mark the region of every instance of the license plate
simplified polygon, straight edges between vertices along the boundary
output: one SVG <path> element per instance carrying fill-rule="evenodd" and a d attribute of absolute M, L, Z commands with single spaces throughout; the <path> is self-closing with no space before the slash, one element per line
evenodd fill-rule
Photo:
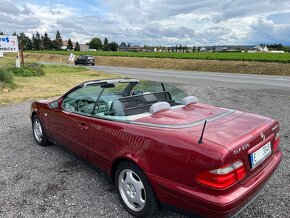
<path fill-rule="evenodd" d="M 259 149 L 251 154 L 250 153 L 250 158 L 251 168 L 253 169 L 265 160 L 271 153 L 271 143 L 269 140 L 269 142 Z"/>

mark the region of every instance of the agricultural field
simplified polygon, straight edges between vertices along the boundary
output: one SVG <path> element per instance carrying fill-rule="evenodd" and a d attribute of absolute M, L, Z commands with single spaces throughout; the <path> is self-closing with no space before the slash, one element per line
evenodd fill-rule
<path fill-rule="evenodd" d="M 158 58 L 184 59 L 212 60 L 229 61 L 244 61 L 265 62 L 290 63 L 290 53 L 254 53 L 226 52 L 204 53 L 184 53 L 154 52 L 123 52 L 101 51 L 94 51 L 96 52 L 88 51 L 73 51 L 74 55 L 80 55 L 84 54 L 96 56 L 107 56 L 130 57 L 135 57 Z M 27 51 L 29 52 L 54 54 L 63 55 L 70 55 L 71 51 Z"/>
<path fill-rule="evenodd" d="M 137 57 L 106 56 L 95 56 L 96 65 L 108 66 L 140 68 L 176 70 L 177 75 L 180 70 L 187 71 L 212 72 L 233 73 L 252 74 L 267 75 L 271 75 L 290 76 L 290 63 L 272 62 L 241 61 L 223 60 L 224 61 L 216 60 L 188 59 L 159 58 Z M 32 60 L 35 62 L 54 62 L 72 64 L 74 64 L 68 61 L 69 56 L 69 52 L 53 52 L 52 54 L 41 52 L 42 53 L 32 52 L 25 52 L 25 59 Z M 72 52 L 77 56 L 78 56 L 78 53 Z M 83 52 L 84 55 L 89 53 Z M 130 53 L 133 54 L 139 54 L 137 53 Z M 63 55 L 57 54 L 62 53 Z"/>

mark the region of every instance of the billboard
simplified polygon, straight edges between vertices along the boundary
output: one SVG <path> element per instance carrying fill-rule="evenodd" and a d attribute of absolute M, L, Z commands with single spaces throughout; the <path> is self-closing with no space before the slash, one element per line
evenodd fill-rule
<path fill-rule="evenodd" d="M 19 50 L 18 41 L 17 36 L 10 36 L 4 35 L 0 35 L 0 52 L 18 52 Z"/>

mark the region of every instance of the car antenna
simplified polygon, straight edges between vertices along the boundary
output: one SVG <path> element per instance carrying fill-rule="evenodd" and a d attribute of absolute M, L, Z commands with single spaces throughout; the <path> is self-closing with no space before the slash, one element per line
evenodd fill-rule
<path fill-rule="evenodd" d="M 202 144 L 203 142 L 202 141 L 205 128 L 207 121 L 205 120 L 202 131 L 200 138 L 198 142 L 198 144 Z"/>

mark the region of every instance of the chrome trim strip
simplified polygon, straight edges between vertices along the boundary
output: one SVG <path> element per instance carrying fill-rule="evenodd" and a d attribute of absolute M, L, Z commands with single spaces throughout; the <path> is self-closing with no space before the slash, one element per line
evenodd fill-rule
<path fill-rule="evenodd" d="M 276 126 L 272 128 L 272 132 L 273 131 L 279 127 L 279 124 L 276 125 Z"/>
<path fill-rule="evenodd" d="M 221 118 L 225 117 L 235 112 L 237 110 L 231 110 L 229 109 L 224 112 L 220 114 L 218 114 L 214 116 L 191 123 L 187 124 L 183 124 L 177 125 L 179 124 L 173 125 L 156 124 L 141 122 L 137 122 L 133 121 L 129 123 L 132 124 L 147 126 L 151 127 L 166 128 L 172 129 L 185 128 L 193 127 L 201 124 L 205 122 L 205 121 L 210 122 L 214 121 Z"/>
<path fill-rule="evenodd" d="M 101 80 L 93 81 L 89 81 L 83 84 L 83 87 L 85 87 L 89 85 L 95 84 L 108 83 L 128 83 L 133 82 L 140 83 L 140 81 L 136 79 L 109 79 L 107 80 Z"/>

